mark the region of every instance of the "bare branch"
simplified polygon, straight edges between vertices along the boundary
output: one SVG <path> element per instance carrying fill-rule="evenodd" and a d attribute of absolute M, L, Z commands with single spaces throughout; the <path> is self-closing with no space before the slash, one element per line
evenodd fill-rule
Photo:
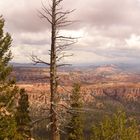
<path fill-rule="evenodd" d="M 42 10 L 51 17 L 52 17 L 52 15 L 51 10 L 48 10 L 45 6 L 43 2 L 42 3 Z"/>
<path fill-rule="evenodd" d="M 42 12 L 38 10 L 39 15 L 40 13 L 40 18 L 44 18 L 45 19 L 52 25 L 53 24 L 51 20 L 50 21 L 49 17 L 46 17 L 48 16 L 42 13 Z"/>
<path fill-rule="evenodd" d="M 62 15 L 61 16 L 57 18 L 55 22 L 57 23 L 61 21 L 63 21 L 68 18 L 64 15 L 66 14 L 64 14 Z"/>
<path fill-rule="evenodd" d="M 49 117 L 53 116 L 50 114 L 49 116 L 41 118 L 36 120 L 31 123 L 33 125 L 40 122 L 46 120 L 51 118 Z"/>
<path fill-rule="evenodd" d="M 63 21 L 58 22 L 56 26 L 57 26 L 57 28 L 68 26 L 74 23 L 74 21 L 70 21 L 67 20 Z"/>
<path fill-rule="evenodd" d="M 70 11 L 66 11 L 64 12 L 62 11 L 56 12 L 56 15 L 62 15 L 60 14 L 66 15 L 70 14 L 76 10 L 77 9 L 74 9 Z"/>
<path fill-rule="evenodd" d="M 56 0 L 56 4 L 55 2 L 56 6 L 60 4 L 63 0 L 58 0 L 57 2 Z"/>
<path fill-rule="evenodd" d="M 49 65 L 51 64 L 42 60 L 36 56 L 35 55 L 31 55 L 31 59 L 34 63 L 34 65 L 39 64 L 43 64 L 51 66 Z"/>
<path fill-rule="evenodd" d="M 61 59 L 68 57 L 70 57 L 74 55 L 72 54 L 68 54 L 70 55 L 63 54 L 63 55 L 57 58 L 57 62 L 61 61 Z"/>
<path fill-rule="evenodd" d="M 75 42 L 67 43 L 62 45 L 58 45 L 56 48 L 56 52 L 60 52 L 65 50 L 67 47 L 72 45 L 76 43 L 76 40 Z"/>
<path fill-rule="evenodd" d="M 56 36 L 56 39 L 64 39 L 73 40 L 81 38 L 79 37 L 72 37 L 68 36 L 70 37 L 64 36 Z"/>
<path fill-rule="evenodd" d="M 64 134 L 67 134 L 65 131 L 59 128 L 56 129 Z"/>
<path fill-rule="evenodd" d="M 69 66 L 71 66 L 71 64 L 58 64 L 57 67 Z"/>
<path fill-rule="evenodd" d="M 52 127 L 50 126 L 54 123 L 52 122 L 51 122 L 45 127 L 48 129 L 50 128 L 48 127 Z"/>

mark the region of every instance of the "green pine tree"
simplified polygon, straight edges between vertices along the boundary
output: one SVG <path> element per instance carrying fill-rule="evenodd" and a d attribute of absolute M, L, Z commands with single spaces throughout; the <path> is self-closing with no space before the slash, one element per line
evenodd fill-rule
<path fill-rule="evenodd" d="M 4 20 L 1 15 L 0 18 L 0 139 L 3 140 L 7 138 L 8 139 L 13 139 L 13 138 L 15 134 L 16 129 L 16 125 L 14 117 L 15 109 L 15 95 L 16 95 L 18 91 L 15 85 L 13 80 L 10 80 L 9 76 L 12 70 L 12 68 L 9 64 L 9 62 L 12 58 L 12 55 L 10 50 L 12 40 L 10 35 L 8 33 L 4 34 L 3 27 L 4 29 Z"/>
<path fill-rule="evenodd" d="M 133 120 L 127 119 L 127 118 L 125 113 L 120 111 L 117 112 L 117 113 L 112 116 L 114 117 L 111 117 L 107 116 L 98 126 L 94 126 L 92 129 L 92 135 L 91 140 L 139 140 L 140 137 L 138 128 L 136 124 L 135 120 L 131 119 Z"/>
<path fill-rule="evenodd" d="M 68 140 L 83 140 L 83 121 L 82 116 L 80 111 L 82 108 L 82 104 L 80 92 L 80 85 L 78 84 L 74 84 L 72 93 L 71 98 L 71 107 L 70 111 L 72 115 L 71 118 L 70 122 L 69 122 L 67 130 L 68 134 Z"/>
<path fill-rule="evenodd" d="M 18 105 L 16 115 L 17 130 L 18 134 L 20 134 L 23 138 L 24 140 L 28 138 L 31 138 L 31 120 L 29 114 L 29 107 L 28 96 L 23 88 L 22 90 L 21 88 L 20 93 L 20 98 L 18 102 Z"/>

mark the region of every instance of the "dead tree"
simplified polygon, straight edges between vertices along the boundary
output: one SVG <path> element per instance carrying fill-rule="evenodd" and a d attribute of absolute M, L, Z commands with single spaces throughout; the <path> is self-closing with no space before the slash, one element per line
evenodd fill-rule
<path fill-rule="evenodd" d="M 65 49 L 69 46 L 75 43 L 76 43 L 77 39 L 69 36 L 68 37 L 60 35 L 59 31 L 66 26 L 67 26 L 73 23 L 74 22 L 70 20 L 69 21 L 67 16 L 75 10 L 67 11 L 63 11 L 62 5 L 60 4 L 64 1 L 62 0 L 50 0 L 51 4 L 49 4 L 48 9 L 44 3 L 42 3 L 42 10 L 40 11 L 38 11 L 41 18 L 45 19 L 51 26 L 51 41 L 50 58 L 50 62 L 47 62 L 39 58 L 38 56 L 32 55 L 32 61 L 36 64 L 42 64 L 49 65 L 50 69 L 50 95 L 51 93 L 50 102 L 50 124 L 51 136 L 51 140 L 59 140 L 60 138 L 59 134 L 60 128 L 59 130 L 59 125 L 58 104 L 59 97 L 58 96 L 58 76 L 57 71 L 58 67 L 64 66 L 70 64 L 67 64 L 61 63 L 61 60 L 65 57 L 72 56 L 71 54 L 69 55 L 66 54 Z"/>

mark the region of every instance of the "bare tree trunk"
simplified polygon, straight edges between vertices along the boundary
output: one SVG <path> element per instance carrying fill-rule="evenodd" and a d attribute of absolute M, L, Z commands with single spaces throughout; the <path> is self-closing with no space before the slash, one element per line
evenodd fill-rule
<path fill-rule="evenodd" d="M 58 124 L 56 111 L 57 107 L 57 72 L 56 55 L 56 21 L 55 23 L 56 19 L 56 0 L 53 0 L 52 9 L 52 23 L 51 27 L 52 25 L 51 41 L 51 47 L 50 64 L 50 83 L 51 99 L 50 98 L 51 103 L 50 112 L 51 116 L 50 120 L 52 124 L 51 127 L 51 140 L 59 140 Z"/>
<path fill-rule="evenodd" d="M 40 10 L 39 13 L 41 16 L 41 18 L 43 18 L 47 20 L 47 22 L 49 22 L 51 26 L 51 43 L 50 58 L 50 62 L 47 62 L 41 59 L 34 55 L 32 55 L 32 61 L 36 63 L 35 64 L 41 63 L 42 64 L 49 65 L 50 67 L 50 90 L 51 94 L 50 101 L 50 122 L 48 126 L 50 126 L 51 140 L 60 140 L 60 136 L 59 132 L 61 131 L 60 128 L 61 123 L 60 122 L 60 113 L 58 110 L 58 103 L 59 101 L 57 88 L 58 84 L 58 81 L 57 68 L 63 66 L 68 65 L 70 64 L 61 64 L 60 62 L 64 57 L 68 57 L 73 55 L 66 55 L 65 52 L 63 52 L 67 47 L 75 43 L 77 43 L 76 42 L 75 38 L 63 36 L 64 35 L 59 35 L 59 30 L 64 27 L 69 25 L 73 23 L 72 21 L 67 19 L 67 15 L 68 15 L 73 12 L 73 10 L 71 11 L 65 10 L 67 11 L 63 11 L 61 5 L 60 5 L 63 0 L 51 0 L 51 3 L 48 8 L 42 3 L 42 13 Z"/>

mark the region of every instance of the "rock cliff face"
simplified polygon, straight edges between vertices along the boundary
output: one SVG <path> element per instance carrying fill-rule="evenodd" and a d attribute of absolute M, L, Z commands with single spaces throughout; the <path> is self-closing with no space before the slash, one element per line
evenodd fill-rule
<path fill-rule="evenodd" d="M 115 85 L 106 85 L 102 84 L 104 85 L 95 85 L 83 86 L 81 89 L 81 93 L 83 102 L 93 102 L 96 98 L 97 97 L 105 97 L 105 96 L 109 97 L 114 100 L 122 100 L 135 101 L 139 101 L 140 103 L 140 84 L 134 85 L 136 84 L 127 85 L 129 84 Z M 50 95 L 49 90 L 49 85 L 45 84 L 35 84 L 33 85 L 23 85 L 25 86 L 26 86 L 26 89 L 29 94 L 29 99 L 31 103 L 36 102 L 40 103 L 41 104 L 49 104 L 49 99 Z M 63 88 L 59 87 L 59 96 L 61 100 L 69 100 L 70 96 L 70 93 L 72 89 L 72 87 L 68 87 L 64 87 Z M 22 85 L 19 86 L 23 87 L 24 86 Z"/>
<path fill-rule="evenodd" d="M 120 98 L 124 98 L 128 99 L 126 98 L 131 99 L 129 98 L 138 99 L 140 96 L 140 87 L 135 87 L 135 86 L 133 87 L 125 86 L 116 87 L 112 86 L 114 87 L 109 86 L 111 87 L 106 87 L 98 89 L 91 89 L 93 96 L 95 95 L 100 96 L 107 96 L 111 97 L 115 99 Z"/>
<path fill-rule="evenodd" d="M 126 100 L 130 101 L 128 100 L 139 101 L 140 103 L 140 85 L 130 85 L 132 86 L 127 85 L 115 86 L 116 85 L 110 86 L 104 86 L 104 85 L 101 87 L 87 87 L 82 89 L 83 97 L 84 100 L 86 96 L 87 101 L 91 101 L 92 98 L 99 96 L 107 96 L 113 99 L 114 100 Z"/>
<path fill-rule="evenodd" d="M 135 100 L 136 100 L 140 99 L 140 87 L 121 87 L 117 88 L 111 88 L 103 89 L 103 92 L 105 95 L 114 97 L 114 99 L 117 99 L 122 97 L 123 98 L 127 98 L 125 99 L 132 100 L 130 99 Z"/>
<path fill-rule="evenodd" d="M 126 71 L 123 70 L 114 65 L 108 65 L 104 66 L 101 66 L 92 68 L 88 68 L 83 70 L 81 69 L 77 69 L 71 70 L 69 69 L 59 70 L 58 74 L 60 78 L 59 83 L 59 96 L 61 100 L 69 100 L 70 96 L 70 93 L 72 89 L 72 85 L 75 81 L 76 82 L 81 84 L 81 88 L 82 98 L 84 102 L 93 102 L 96 98 L 97 97 L 108 97 L 114 100 L 118 100 L 139 101 L 140 103 L 140 73 L 138 72 L 133 72 L 133 73 Z M 29 94 L 29 98 L 31 103 L 37 102 L 41 104 L 49 104 L 49 95 L 50 97 L 49 88 L 49 69 L 47 68 L 38 68 L 16 67 L 18 68 L 14 68 L 14 72 L 12 74 L 17 77 L 17 81 L 20 86 L 25 88 Z"/>

